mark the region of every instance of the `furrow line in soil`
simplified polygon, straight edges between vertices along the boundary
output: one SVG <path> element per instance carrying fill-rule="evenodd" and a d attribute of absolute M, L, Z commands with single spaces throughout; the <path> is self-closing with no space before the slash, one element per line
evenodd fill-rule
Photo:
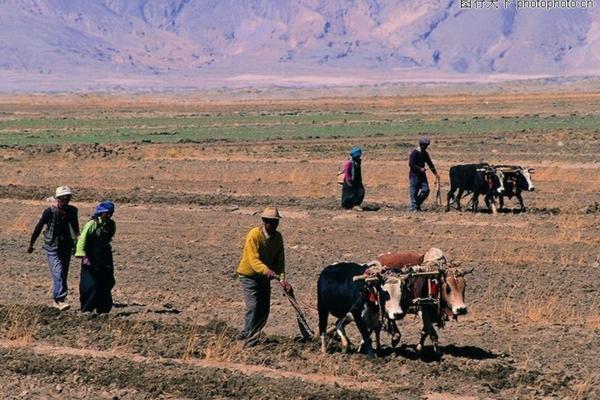
<path fill-rule="evenodd" d="M 219 370 L 253 379 L 262 380 L 267 379 L 277 381 L 276 385 L 282 388 L 286 388 L 290 385 L 282 384 L 280 380 L 289 381 L 300 381 L 318 386 L 332 387 L 332 391 L 340 391 L 339 395 L 345 398 L 367 398 L 365 390 L 377 390 L 381 388 L 381 382 L 353 382 L 332 376 L 317 374 L 305 374 L 296 372 L 274 369 L 262 366 L 226 362 L 215 360 L 189 359 L 157 358 L 146 357 L 141 355 L 114 351 L 104 351 L 69 347 L 57 346 L 42 342 L 28 343 L 21 343 L 17 341 L 0 340 L 0 348 L 8 351 L 13 350 L 26 351 L 34 354 L 62 360 L 71 357 L 80 359 L 109 360 L 120 363 L 152 366 L 158 370 L 162 368 L 168 368 L 175 365 L 185 367 L 204 370 Z M 307 385 L 306 392 L 311 393 L 312 389 Z M 197 373 L 204 375 L 201 371 Z"/>

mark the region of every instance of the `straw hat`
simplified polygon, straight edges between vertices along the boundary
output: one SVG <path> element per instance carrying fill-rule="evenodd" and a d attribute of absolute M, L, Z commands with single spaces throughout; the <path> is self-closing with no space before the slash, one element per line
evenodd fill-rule
<path fill-rule="evenodd" d="M 266 207 L 261 215 L 261 218 L 279 220 L 281 217 L 277 208 L 278 207 L 271 206 L 267 207 Z"/>

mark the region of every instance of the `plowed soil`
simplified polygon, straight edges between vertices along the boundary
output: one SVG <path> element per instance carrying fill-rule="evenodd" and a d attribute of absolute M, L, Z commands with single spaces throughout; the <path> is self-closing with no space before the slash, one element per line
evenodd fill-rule
<path fill-rule="evenodd" d="M 15 399 L 59 398 L 151 399 L 358 399 L 599 398 L 600 305 L 597 286 L 600 279 L 600 135 L 597 130 L 533 130 L 493 134 L 434 134 L 430 152 L 442 176 L 442 199 L 448 187 L 448 170 L 451 165 L 483 159 L 491 163 L 517 164 L 534 168 L 535 191 L 524 194 L 527 211 L 518 213 L 512 200 L 506 201 L 510 211 L 495 215 L 485 212 L 445 212 L 429 199 L 422 214 L 408 213 L 407 156 L 416 139 L 413 135 L 230 141 L 204 141 L 200 143 L 120 143 L 116 144 L 9 146 L 0 149 L 0 281 L 0 398 Z M 316 329 L 316 281 L 323 267 L 335 261 L 367 261 L 386 251 L 424 251 L 433 246 L 443 249 L 451 259 L 476 269 L 467 279 L 468 314 L 439 331 L 443 354 L 439 358 L 427 346 L 421 355 L 415 351 L 420 329 L 419 321 L 411 316 L 399 323 L 403 343 L 394 349 L 384 333 L 382 354 L 374 360 L 357 353 L 343 354 L 335 341 L 327 354 L 320 354 L 318 342 L 301 342 L 292 309 L 277 287 L 273 288 L 272 311 L 265 333 L 265 343 L 248 350 L 234 339 L 242 323 L 244 306 L 235 272 L 246 232 L 261 222 L 258 214 L 267 204 L 279 205 L 283 218 L 279 227 L 285 240 L 287 273 L 312 326 Z M 61 313 L 50 307 L 50 278 L 39 238 L 32 256 L 26 253 L 29 236 L 55 187 L 64 184 L 73 187 L 82 225 L 99 199 L 110 198 L 117 204 L 114 246 L 116 268 L 115 307 L 109 315 L 82 314 L 77 310 L 79 267 L 74 258 L 69 279 L 72 309 Z M 340 189 L 334 178 L 352 145 L 361 145 L 365 153 L 363 168 L 368 203 L 379 211 L 346 211 L 339 208 Z M 556 109 L 544 95 L 532 96 L 503 107 L 509 115 L 523 115 L 533 108 L 570 113 L 586 100 L 571 94 L 566 106 Z M 475 96 L 447 105 L 434 98 L 429 103 L 445 112 L 474 113 L 480 100 Z M 371 103 L 372 110 L 395 108 L 393 98 Z M 268 106 L 262 103 L 239 106 L 259 111 Z M 359 343 L 356 330 L 349 328 L 354 343 Z M 411 106 L 404 99 L 397 107 Z M 319 102 L 301 107 L 319 107 Z"/>

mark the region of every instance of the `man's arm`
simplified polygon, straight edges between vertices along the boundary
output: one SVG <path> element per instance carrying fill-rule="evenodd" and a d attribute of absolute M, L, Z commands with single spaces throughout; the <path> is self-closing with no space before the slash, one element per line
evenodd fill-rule
<path fill-rule="evenodd" d="M 282 288 L 289 294 L 293 296 L 293 289 L 291 284 L 286 280 L 285 267 L 285 253 L 284 249 L 283 240 L 281 240 L 281 247 L 275 262 L 275 267 L 278 272 L 279 270 L 279 281 Z"/>
<path fill-rule="evenodd" d="M 43 228 L 49 221 L 51 217 L 51 210 L 52 209 L 48 208 L 42 213 L 42 215 L 40 219 L 35 227 L 31 236 L 28 251 L 30 254 L 33 250 L 33 246 L 35 242 L 39 236 Z"/>
<path fill-rule="evenodd" d="M 435 167 L 430 157 L 428 152 L 425 152 L 425 160 L 426 162 L 433 174 L 437 176 L 438 175 Z"/>
<path fill-rule="evenodd" d="M 71 223 L 71 225 L 73 229 L 76 236 L 78 237 L 80 233 L 80 230 L 78 220 L 78 209 L 74 207 L 73 215 Z"/>
<path fill-rule="evenodd" d="M 283 240 L 281 240 L 281 248 L 279 252 L 275 261 L 274 269 L 279 272 L 280 276 L 280 280 L 285 280 L 285 253 L 284 251 Z"/>

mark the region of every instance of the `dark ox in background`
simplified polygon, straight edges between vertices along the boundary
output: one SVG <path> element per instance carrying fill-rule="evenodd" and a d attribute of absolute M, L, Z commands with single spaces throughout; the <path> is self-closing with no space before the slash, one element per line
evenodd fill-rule
<path fill-rule="evenodd" d="M 504 192 L 498 195 L 499 199 L 499 207 L 501 211 L 504 207 L 504 196 L 507 196 L 511 200 L 513 196 L 518 199 L 521 212 L 526 211 L 521 193 L 523 191 L 534 191 L 535 187 L 532 180 L 531 173 L 535 170 L 532 168 L 528 168 L 519 166 L 503 165 L 499 165 L 495 167 L 504 173 Z"/>
<path fill-rule="evenodd" d="M 465 297 L 466 282 L 464 276 L 473 271 L 456 268 L 446 268 L 441 277 L 441 282 L 437 282 L 440 304 L 423 304 L 415 307 L 413 300 L 427 298 L 431 295 L 429 279 L 422 277 L 409 278 L 403 288 L 401 299 L 401 307 L 407 313 L 416 313 L 421 315 L 423 326 L 420 341 L 416 347 L 416 351 L 421 351 L 427 336 L 431 338 L 435 352 L 438 353 L 438 336 L 433 324 L 443 327 L 445 321 L 451 317 L 456 320 L 458 316 L 467 314 L 467 306 L 464 301 Z M 432 248 L 424 254 L 411 252 L 401 253 L 386 253 L 379 256 L 377 260 L 386 268 L 403 272 L 407 267 L 418 265 L 435 265 L 436 263 L 445 264 L 446 260 L 442 251 L 436 248 Z M 399 330 L 393 320 L 387 329 L 394 337 L 400 337 Z M 395 345 L 394 338 L 391 344 Z"/>
<path fill-rule="evenodd" d="M 326 338 L 328 317 L 330 313 L 337 318 L 335 328 L 341 339 L 343 348 L 348 350 L 349 342 L 345 333 L 344 326 L 352 320 L 354 320 L 361 335 L 364 348 L 369 358 L 374 356 L 371 339 L 371 333 L 375 331 L 377 350 L 380 350 L 381 313 L 384 312 L 387 318 L 393 320 L 401 318 L 404 314 L 400 306 L 401 282 L 398 278 L 383 278 L 379 281 L 369 285 L 363 280 L 354 281 L 354 277 L 364 275 L 367 269 L 376 266 L 380 267 L 379 263 L 361 264 L 344 262 L 330 265 L 324 268 L 319 277 L 317 287 L 317 304 L 319 319 L 319 332 L 321 339 L 321 352 L 326 353 Z"/>
<path fill-rule="evenodd" d="M 481 163 L 477 164 L 465 164 L 452 166 L 449 171 L 450 189 L 447 195 L 447 202 L 446 211 L 450 211 L 450 202 L 454 197 L 454 193 L 458 188 L 458 193 L 455 200 L 457 209 L 461 211 L 460 201 L 465 191 L 473 193 L 473 212 L 477 212 L 479 195 L 484 195 L 484 199 L 488 209 L 491 209 L 491 205 L 494 199 L 494 195 L 501 194 L 504 190 L 504 176 L 503 172 L 494 168 L 486 163 Z"/>

